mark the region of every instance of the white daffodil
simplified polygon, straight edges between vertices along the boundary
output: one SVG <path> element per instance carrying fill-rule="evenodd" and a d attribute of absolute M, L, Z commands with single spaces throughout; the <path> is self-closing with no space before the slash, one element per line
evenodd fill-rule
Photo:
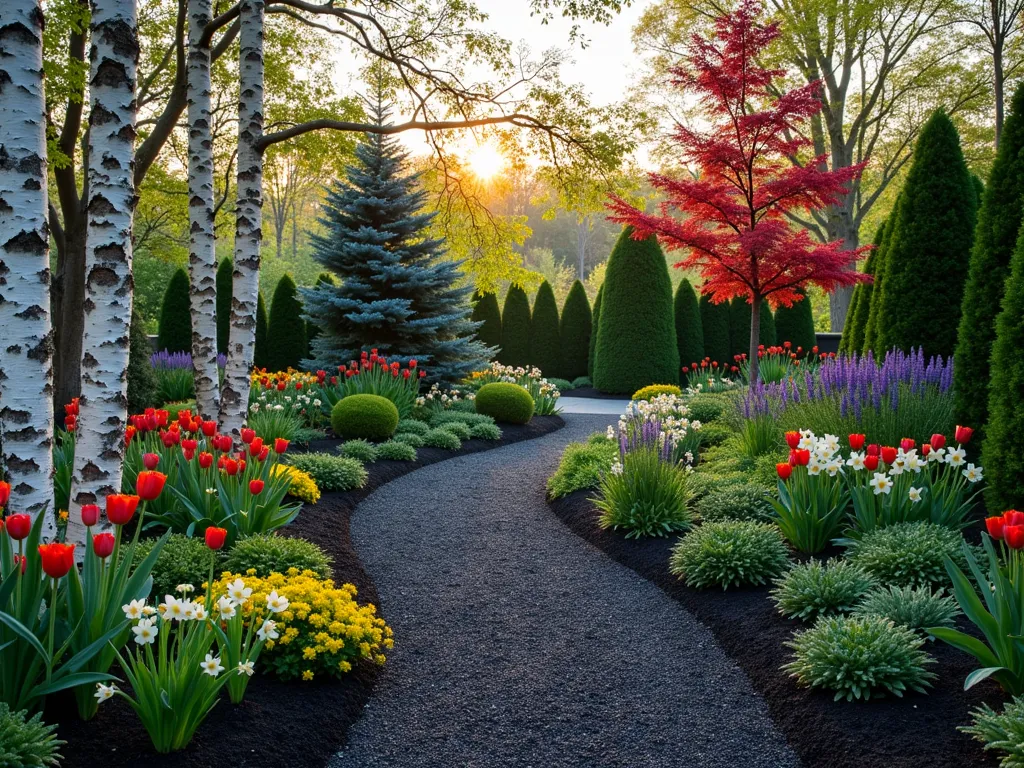
<path fill-rule="evenodd" d="M 204 621 L 207 617 L 207 612 L 205 606 L 201 604 L 196 603 L 192 605 L 194 606 L 193 615 L 194 620 L 199 621 Z"/>
<path fill-rule="evenodd" d="M 840 444 L 837 436 L 829 434 L 826 434 L 822 439 L 823 442 L 830 447 L 830 449 L 834 452 L 839 449 Z"/>
<path fill-rule="evenodd" d="M 224 670 L 219 657 L 213 657 L 211 653 L 207 653 L 204 661 L 200 665 L 203 673 L 215 678 Z"/>
<path fill-rule="evenodd" d="M 229 597 L 225 595 L 217 600 L 216 609 L 220 619 L 225 620 L 229 620 L 235 616 L 236 611 L 235 602 Z"/>
<path fill-rule="evenodd" d="M 875 472 L 870 485 L 873 489 L 875 495 L 886 494 L 890 494 L 893 484 L 887 475 L 883 473 Z"/>
<path fill-rule="evenodd" d="M 205 492 L 209 495 L 213 495 L 217 493 L 217 489 L 212 487 L 205 489 Z"/>
<path fill-rule="evenodd" d="M 252 589 L 245 586 L 244 582 L 240 579 L 235 579 L 233 582 L 227 585 L 227 595 L 238 605 L 244 604 L 248 600 L 252 593 Z"/>
<path fill-rule="evenodd" d="M 196 619 L 196 609 L 197 605 L 191 601 L 183 600 L 180 603 L 184 615 L 182 620 L 190 621 Z"/>
<path fill-rule="evenodd" d="M 185 601 L 178 600 L 171 595 L 166 595 L 163 603 L 159 604 L 158 609 L 161 616 L 168 620 L 172 620 L 181 621 L 186 619 L 184 604 Z"/>
<path fill-rule="evenodd" d="M 809 436 L 802 437 L 798 444 L 798 449 L 810 450 L 814 450 L 816 442 L 812 432 Z"/>
<path fill-rule="evenodd" d="M 247 661 L 245 662 L 239 662 L 237 666 L 237 672 L 239 676 L 246 676 L 251 677 L 254 673 L 254 661 Z"/>
<path fill-rule="evenodd" d="M 260 640 L 274 640 L 278 638 L 279 634 L 276 630 L 276 622 L 272 620 L 266 619 L 263 623 L 259 630 L 257 631 L 257 635 Z"/>
<path fill-rule="evenodd" d="M 136 599 L 122 606 L 122 609 L 126 618 L 133 621 L 140 619 L 145 615 L 145 609 L 146 607 L 144 599 Z"/>
<path fill-rule="evenodd" d="M 101 683 L 97 683 L 97 689 L 93 696 L 98 700 L 99 704 L 112 698 L 118 689 L 115 684 L 105 685 Z"/>
<path fill-rule="evenodd" d="M 832 460 L 827 463 L 824 468 L 830 477 L 834 477 L 842 471 L 841 464 L 841 460 Z"/>
<path fill-rule="evenodd" d="M 921 500 L 922 495 L 921 489 L 915 487 L 911 487 L 908 491 L 908 496 L 910 501 L 915 504 Z"/>
<path fill-rule="evenodd" d="M 962 471 L 963 476 L 971 483 L 976 483 L 982 480 L 983 467 L 978 466 L 976 467 L 973 463 L 968 463 L 967 467 Z"/>
<path fill-rule="evenodd" d="M 288 599 L 283 596 L 279 596 L 275 589 L 267 595 L 267 609 L 274 613 L 279 613 L 287 610 L 289 603 Z"/>
<path fill-rule="evenodd" d="M 851 467 L 857 471 L 864 469 L 864 453 L 853 451 L 845 463 L 846 465 Z"/>
<path fill-rule="evenodd" d="M 135 642 L 140 645 L 150 644 L 154 643 L 159 632 L 159 628 L 154 623 L 151 619 L 142 619 L 131 629 L 135 636 Z"/>
<path fill-rule="evenodd" d="M 918 474 L 921 472 L 926 463 L 917 455 L 916 451 L 912 451 L 907 457 L 906 468 L 911 471 Z"/>
<path fill-rule="evenodd" d="M 177 584 L 176 591 L 183 594 L 187 594 L 193 592 L 195 588 L 192 584 L 187 584 Z"/>
<path fill-rule="evenodd" d="M 938 449 L 934 449 L 929 452 L 927 456 L 927 461 L 931 463 L 940 462 L 945 462 L 946 448 L 940 448 Z"/>
<path fill-rule="evenodd" d="M 143 607 L 143 615 L 147 617 L 154 616 L 157 612 L 156 608 L 152 606 L 147 605 Z"/>
<path fill-rule="evenodd" d="M 611 466 L 610 470 L 612 474 L 618 476 L 622 475 L 623 471 L 623 465 L 618 461 L 614 461 Z"/>
<path fill-rule="evenodd" d="M 807 465 L 807 471 L 810 476 L 819 476 L 822 470 L 822 465 L 817 459 L 817 457 L 813 457 Z"/>
<path fill-rule="evenodd" d="M 957 448 L 948 452 L 945 459 L 945 462 L 955 467 L 961 466 L 964 462 L 966 457 L 966 452 L 962 447 L 958 446 Z"/>

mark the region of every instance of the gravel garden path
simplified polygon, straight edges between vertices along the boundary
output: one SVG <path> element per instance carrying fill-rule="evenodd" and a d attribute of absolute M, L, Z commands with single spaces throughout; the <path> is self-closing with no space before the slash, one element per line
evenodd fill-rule
<path fill-rule="evenodd" d="M 474 768 L 651 767 L 666 768 L 798 768 L 799 764 L 741 671 L 718 648 L 708 630 L 654 586 L 576 537 L 547 508 L 543 488 L 565 445 L 613 423 L 611 415 L 568 415 L 566 428 L 545 437 L 433 465 L 391 482 L 364 500 L 352 520 L 353 544 L 378 585 L 384 612 L 397 638 L 374 695 L 331 768 Z"/>

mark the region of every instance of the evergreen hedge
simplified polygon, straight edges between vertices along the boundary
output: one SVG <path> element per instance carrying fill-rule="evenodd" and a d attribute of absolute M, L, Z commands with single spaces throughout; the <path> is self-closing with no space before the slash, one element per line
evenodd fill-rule
<path fill-rule="evenodd" d="M 749 353 L 751 315 L 750 306 L 743 297 L 735 297 L 729 301 L 729 335 L 730 341 L 728 361 L 731 365 L 736 355 Z"/>
<path fill-rule="evenodd" d="M 498 358 L 501 363 L 512 366 L 525 366 L 529 364 L 530 344 L 531 314 L 529 300 L 524 289 L 512 284 L 507 293 L 502 314 L 502 336 L 501 351 Z"/>
<path fill-rule="evenodd" d="M 704 342 L 704 355 L 721 364 L 729 364 L 733 358 L 730 354 L 730 311 L 728 301 L 717 304 L 712 303 L 710 296 L 705 294 L 701 296 L 699 304 L 700 308 Z"/>
<path fill-rule="evenodd" d="M 476 337 L 486 346 L 500 351 L 501 343 L 501 313 L 498 303 L 496 293 L 488 292 L 476 298 L 471 316 L 471 321 L 481 323 L 476 332 Z"/>
<path fill-rule="evenodd" d="M 689 366 L 695 363 L 699 363 L 704 357 L 704 342 L 700 308 L 696 294 L 689 280 L 684 278 L 680 283 L 675 294 L 674 305 L 675 328 L 681 366 Z"/>
<path fill-rule="evenodd" d="M 536 296 L 531 317 L 529 359 L 531 364 L 537 367 L 548 376 L 556 376 L 561 367 L 561 348 L 558 309 L 552 286 L 545 280 L 541 285 Z"/>
<path fill-rule="evenodd" d="M 629 394 L 649 384 L 678 384 L 680 373 L 679 353 L 676 341 L 672 286 L 663 252 L 653 236 L 639 241 L 632 238 L 632 228 L 627 227 L 620 236 L 608 260 L 597 345 L 597 357 L 594 369 L 594 386 L 604 392 Z"/>
<path fill-rule="evenodd" d="M 955 352 L 954 383 L 956 416 L 959 423 L 980 428 L 985 424 L 988 414 L 988 385 L 990 377 L 990 361 L 1000 307 L 1018 232 L 1024 219 L 1024 83 L 1015 91 L 979 211 L 967 282 L 965 286 L 957 346 Z"/>
<path fill-rule="evenodd" d="M 588 357 L 588 371 L 587 375 L 593 382 L 594 370 L 594 365 L 596 360 L 597 350 L 597 344 L 601 306 L 604 286 L 602 284 L 596 295 L 592 313 L 592 317 L 591 334 Z"/>
<path fill-rule="evenodd" d="M 870 291 L 864 295 L 869 304 L 865 311 L 866 317 L 863 340 L 861 351 L 865 353 L 876 349 L 877 335 L 875 331 L 878 324 L 889 260 L 888 256 L 899 211 L 902 205 L 902 193 L 897 198 L 892 211 L 887 219 L 882 238 L 874 263 L 874 280 Z"/>
<path fill-rule="evenodd" d="M 814 327 L 813 310 L 811 300 L 802 289 L 797 290 L 804 298 L 789 308 L 781 306 L 775 311 L 775 321 L 776 343 L 781 344 L 786 341 L 790 341 L 794 350 L 798 347 L 802 347 L 804 351 L 808 351 L 816 345 L 816 336 Z"/>
<path fill-rule="evenodd" d="M 159 321 L 157 349 L 172 352 L 191 352 L 192 329 L 190 299 L 190 283 L 188 274 L 185 269 L 179 268 L 173 275 L 167 286 L 163 299 Z"/>
<path fill-rule="evenodd" d="M 885 279 L 875 332 L 875 351 L 896 347 L 905 350 L 921 348 L 926 356 L 954 354 L 976 218 L 977 199 L 976 190 L 962 153 L 958 134 L 950 118 L 940 108 L 929 119 L 918 137 L 912 162 L 901 196 L 902 200 L 888 252 Z"/>
<path fill-rule="evenodd" d="M 867 322 L 867 313 L 870 307 L 870 298 L 874 283 L 861 283 L 854 288 L 843 329 L 838 351 L 845 354 L 859 353 L 863 347 L 865 326 Z M 874 276 L 876 259 L 884 237 L 888 221 L 886 219 L 878 228 L 872 243 L 874 247 L 866 259 L 863 270 L 864 274 Z"/>
<path fill-rule="evenodd" d="M 265 302 L 261 290 L 258 295 L 255 336 L 254 357 L 254 365 L 259 368 L 266 368 L 268 365 L 268 354 L 267 350 L 268 338 L 268 328 L 269 322 Z"/>
<path fill-rule="evenodd" d="M 298 295 L 296 284 L 289 274 L 284 274 L 278 283 L 272 299 L 267 337 L 267 348 L 268 368 L 273 371 L 297 368 L 306 348 L 305 333 L 305 323 L 302 317 L 303 307 Z"/>
<path fill-rule="evenodd" d="M 556 372 L 558 376 L 571 381 L 579 377 L 588 375 L 588 361 L 592 330 L 592 315 L 590 306 L 583 283 L 576 279 L 572 285 L 566 299 L 560 319 L 561 363 Z"/>
<path fill-rule="evenodd" d="M 221 353 L 227 353 L 230 329 L 230 317 L 233 292 L 233 261 L 226 257 L 219 262 L 216 277 L 217 351 Z"/>
<path fill-rule="evenodd" d="M 775 318 L 768 301 L 762 301 L 760 311 L 759 334 L 759 344 L 766 346 L 766 347 L 775 345 L 777 340 Z"/>
<path fill-rule="evenodd" d="M 153 351 L 141 316 L 136 310 L 132 314 L 129 334 L 129 359 L 127 373 L 127 409 L 129 413 L 138 413 L 149 407 L 160 404 L 154 402 L 157 389 L 157 381 L 150 360 Z"/>

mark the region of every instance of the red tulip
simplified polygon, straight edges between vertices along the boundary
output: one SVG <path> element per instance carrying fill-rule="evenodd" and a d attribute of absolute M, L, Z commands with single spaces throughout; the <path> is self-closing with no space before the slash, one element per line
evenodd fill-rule
<path fill-rule="evenodd" d="M 879 457 L 876 455 L 870 455 L 865 456 L 864 463 L 865 468 L 870 471 L 874 471 L 878 469 L 879 463 Z"/>
<path fill-rule="evenodd" d="M 99 517 L 99 507 L 95 504 L 86 504 L 81 506 L 81 516 L 83 524 L 87 527 L 90 527 L 97 524 Z"/>
<path fill-rule="evenodd" d="M 197 440 L 189 438 L 190 439 L 184 439 L 181 443 L 183 451 L 187 451 L 194 452 L 198 448 L 198 444 Z"/>
<path fill-rule="evenodd" d="M 796 431 L 789 431 L 785 433 L 785 440 L 790 449 L 796 449 L 798 446 L 801 439 L 800 433 Z"/>
<path fill-rule="evenodd" d="M 146 470 L 155 470 L 160 461 L 160 455 L 153 453 L 147 453 L 143 455 L 143 464 Z"/>
<path fill-rule="evenodd" d="M 256 437 L 256 433 L 252 429 L 248 428 L 243 428 L 241 431 L 241 438 L 242 442 L 246 444 L 250 444 L 254 439 Z"/>
<path fill-rule="evenodd" d="M 880 446 L 877 444 L 868 444 L 866 451 L 867 455 L 879 456 L 880 451 Z"/>
<path fill-rule="evenodd" d="M 112 554 L 115 543 L 115 536 L 110 533 L 106 532 L 94 535 L 93 540 L 93 549 L 97 556 L 104 559 Z"/>
<path fill-rule="evenodd" d="M 140 498 L 149 501 L 156 499 L 162 491 L 166 482 L 167 477 L 164 473 L 151 471 L 143 471 L 138 474 L 136 482 L 136 491 Z"/>
<path fill-rule="evenodd" d="M 180 434 L 176 431 L 166 431 L 161 433 L 160 437 L 165 447 L 169 448 L 179 443 L 180 439 Z"/>
<path fill-rule="evenodd" d="M 946 443 L 946 439 L 944 435 L 937 433 L 932 435 L 929 441 L 933 449 L 939 449 L 944 447 Z"/>
<path fill-rule="evenodd" d="M 65 414 L 71 416 L 71 415 L 76 416 L 80 414 L 79 398 L 75 396 L 70 403 L 64 405 Z"/>
<path fill-rule="evenodd" d="M 27 557 L 24 555 L 19 555 L 15 554 L 13 557 L 14 563 L 16 565 L 20 564 L 21 575 L 24 575 L 27 567 Z"/>
<path fill-rule="evenodd" d="M 66 431 L 70 432 L 74 432 L 76 430 L 77 422 L 77 417 L 74 415 L 66 415 L 64 421 Z"/>
<path fill-rule="evenodd" d="M 851 449 L 858 452 L 863 446 L 867 436 L 863 434 L 850 434 L 848 439 Z"/>
<path fill-rule="evenodd" d="M 269 454 L 269 447 L 264 446 L 259 455 L 258 460 L 262 463 L 268 458 Z"/>
<path fill-rule="evenodd" d="M 8 482 L 0 481 L 0 507 L 6 507 L 10 497 L 10 485 Z"/>
<path fill-rule="evenodd" d="M 900 446 L 904 452 L 908 452 L 914 448 L 916 444 L 914 440 L 909 438 L 902 438 L 900 442 Z"/>
<path fill-rule="evenodd" d="M 212 437 L 216 432 L 216 428 L 217 426 L 215 421 L 209 420 L 211 421 L 203 421 L 201 427 L 202 433 L 207 437 Z"/>
<path fill-rule="evenodd" d="M 788 463 L 778 463 L 776 466 L 778 477 L 783 480 L 788 480 L 792 473 L 792 465 Z"/>
<path fill-rule="evenodd" d="M 807 449 L 796 449 L 791 452 L 791 463 L 795 466 L 805 466 L 809 464 L 810 456 L 810 451 Z"/>
<path fill-rule="evenodd" d="M 285 453 L 289 445 L 289 441 L 283 438 L 275 438 L 274 443 L 274 449 L 275 453 L 280 454 Z"/>
<path fill-rule="evenodd" d="M 191 450 L 183 447 L 182 453 L 186 460 L 190 461 L 194 458 L 195 454 L 195 450 L 193 449 Z"/>
<path fill-rule="evenodd" d="M 118 494 L 111 494 L 106 497 L 106 506 L 107 518 L 112 524 L 119 525 L 123 525 L 129 522 L 134 514 L 140 501 L 140 497 L 136 495 Z"/>
<path fill-rule="evenodd" d="M 924 443 L 921 448 L 922 455 L 927 456 L 931 453 L 932 449 L 932 445 L 929 443 Z"/>
<path fill-rule="evenodd" d="M 989 534 L 993 539 L 1001 540 L 1003 538 L 1004 520 L 1002 516 L 987 517 L 985 520 L 986 527 Z"/>
<path fill-rule="evenodd" d="M 43 571 L 49 576 L 55 579 L 61 578 L 67 574 L 74 565 L 74 544 L 69 545 L 57 542 L 37 546 L 41 558 Z"/>
<path fill-rule="evenodd" d="M 227 529 L 215 527 L 206 528 L 205 535 L 205 540 L 206 546 L 212 550 L 220 550 L 225 544 L 227 533 Z"/>
<path fill-rule="evenodd" d="M 136 426 L 127 426 L 125 434 L 125 444 L 128 445 L 131 443 L 137 431 Z"/>
<path fill-rule="evenodd" d="M 970 442 L 974 432 L 974 428 L 958 425 L 957 424 L 955 431 L 955 439 L 958 444 L 966 444 Z"/>
<path fill-rule="evenodd" d="M 206 469 L 212 466 L 213 460 L 213 454 L 206 452 L 201 452 L 199 455 L 199 464 L 201 468 Z"/>
<path fill-rule="evenodd" d="M 1024 526 L 1024 512 L 1013 510 L 1009 510 L 1003 514 L 1003 520 L 1004 528 L 1008 526 Z"/>
<path fill-rule="evenodd" d="M 226 459 L 224 464 L 224 468 L 228 475 L 233 476 L 237 474 L 239 467 L 238 461 L 234 459 Z"/>
<path fill-rule="evenodd" d="M 277 387 L 276 387 L 278 391 L 284 391 L 286 387 L 286 383 L 284 381 L 280 381 L 279 383 L 278 381 Z"/>
<path fill-rule="evenodd" d="M 259 455 L 263 450 L 264 447 L 262 438 L 256 437 L 249 445 L 250 455 L 255 457 Z"/>
<path fill-rule="evenodd" d="M 1013 525 L 1011 526 L 1004 526 L 1003 531 L 1003 537 L 1006 544 L 1012 549 L 1018 550 L 1024 548 L 1024 525 Z"/>
<path fill-rule="evenodd" d="M 249 484 L 249 490 L 252 495 L 259 495 L 264 488 L 264 481 L 260 479 L 252 479 Z"/>
<path fill-rule="evenodd" d="M 421 378 L 421 379 L 426 377 L 426 372 L 422 369 L 420 369 L 419 372 L 419 378 Z"/>
<path fill-rule="evenodd" d="M 886 446 L 881 448 L 881 458 L 883 462 L 890 465 L 893 464 L 897 456 L 897 451 L 894 447 Z"/>
<path fill-rule="evenodd" d="M 29 535 L 32 525 L 32 518 L 27 514 L 14 514 L 7 517 L 5 521 L 7 531 L 9 536 L 14 540 L 20 541 L 24 539 Z"/>

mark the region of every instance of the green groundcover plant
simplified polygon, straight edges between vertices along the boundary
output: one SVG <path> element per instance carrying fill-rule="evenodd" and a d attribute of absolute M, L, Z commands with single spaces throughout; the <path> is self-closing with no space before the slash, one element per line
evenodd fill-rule
<path fill-rule="evenodd" d="M 789 565 L 789 553 L 776 525 L 746 521 L 721 521 L 702 524 L 684 536 L 672 550 L 669 571 L 685 580 L 687 586 L 702 588 L 721 586 L 724 590 L 732 586 L 764 584 L 781 574 Z"/>
<path fill-rule="evenodd" d="M 854 609 L 852 613 L 857 616 L 877 615 L 888 619 L 899 625 L 915 630 L 926 630 L 931 627 L 945 627 L 952 626 L 957 616 L 961 613 L 954 598 L 944 594 L 943 590 L 933 591 L 930 587 L 890 586 L 881 586 L 869 592 Z"/>
<path fill-rule="evenodd" d="M 7 768 L 42 768 L 59 765 L 61 758 L 59 750 L 66 743 L 55 736 L 56 726 L 43 723 L 39 712 L 29 718 L 25 711 L 12 712 L 6 703 L 0 702 L 0 766 Z"/>
<path fill-rule="evenodd" d="M 847 561 L 835 559 L 826 563 L 813 559 L 806 563 L 796 565 L 777 581 L 771 595 L 782 615 L 803 620 L 813 619 L 821 615 L 851 612 L 863 596 L 876 584 L 875 580 L 861 569 Z"/>

